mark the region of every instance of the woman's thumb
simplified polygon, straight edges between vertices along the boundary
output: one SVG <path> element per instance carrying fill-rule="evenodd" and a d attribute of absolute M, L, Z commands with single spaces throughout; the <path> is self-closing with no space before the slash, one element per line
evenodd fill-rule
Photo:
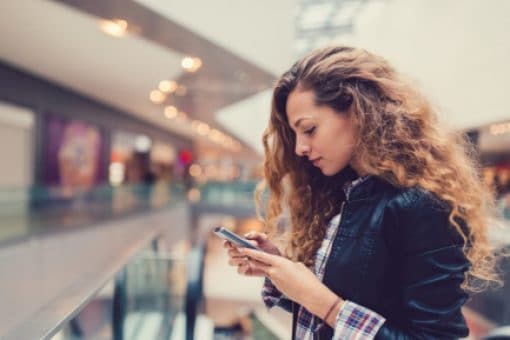
<path fill-rule="evenodd" d="M 264 233 L 257 232 L 253 231 L 249 232 L 244 235 L 247 239 L 257 240 L 261 240 L 262 241 L 267 240 L 267 235 Z"/>

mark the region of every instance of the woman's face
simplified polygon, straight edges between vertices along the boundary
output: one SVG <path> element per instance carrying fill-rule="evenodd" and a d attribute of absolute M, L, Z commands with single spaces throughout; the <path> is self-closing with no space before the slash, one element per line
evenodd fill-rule
<path fill-rule="evenodd" d="M 319 168 L 324 175 L 329 176 L 335 175 L 351 163 L 354 148 L 356 141 L 357 134 L 348 114 L 339 112 L 328 106 L 324 105 L 317 106 L 315 103 L 315 93 L 310 90 L 304 90 L 297 88 L 291 92 L 287 100 L 286 107 L 288 121 L 296 136 L 295 153 L 299 156 L 306 156 L 313 165 Z M 358 170 L 351 164 L 356 171 Z"/>

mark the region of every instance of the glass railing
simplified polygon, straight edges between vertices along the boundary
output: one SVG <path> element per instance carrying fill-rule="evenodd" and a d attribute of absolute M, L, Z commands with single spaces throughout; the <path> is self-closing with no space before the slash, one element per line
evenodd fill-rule
<path fill-rule="evenodd" d="M 244 210 L 249 214 L 255 214 L 254 192 L 258 181 L 249 182 L 210 182 L 194 186 L 193 195 L 189 194 L 190 187 L 182 183 L 146 185 L 99 186 L 89 190 L 73 190 L 54 187 L 35 187 L 27 189 L 14 189 L 0 188 L 0 244 L 7 240 L 22 238 L 26 236 L 54 230 L 67 230 L 73 227 L 98 223 L 133 214 L 169 207 L 176 203 L 190 201 L 197 205 L 212 207 L 217 210 L 226 209 L 230 211 Z M 506 217 L 505 223 L 510 224 L 510 199 L 506 198 L 498 202 L 498 207 L 501 211 L 501 215 Z M 263 201 L 267 200 L 268 194 L 266 189 L 262 197 Z"/>
<path fill-rule="evenodd" d="M 120 339 L 126 340 L 147 339 L 169 339 L 177 326 L 175 323 L 178 315 L 185 313 L 185 300 L 188 281 L 188 272 L 199 268 L 190 268 L 187 256 L 166 254 L 149 249 L 140 252 L 81 309 L 73 318 L 62 325 L 51 340 Z M 197 275 L 202 275 L 200 271 Z"/>
<path fill-rule="evenodd" d="M 223 206 L 233 208 L 237 207 L 240 208 L 254 209 L 254 193 L 258 182 L 252 181 L 248 182 L 238 182 L 224 183 L 220 182 L 214 183 L 209 183 L 199 186 L 200 194 L 200 203 L 215 206 Z M 264 192 L 263 199 L 267 197 L 267 192 Z"/>
<path fill-rule="evenodd" d="M 74 189 L 67 189 L 59 187 L 34 187 L 26 189 L 16 189 L 0 188 L 0 245 L 5 242 L 52 231 L 68 230 L 74 227 L 104 222 L 116 218 L 169 207 L 179 202 L 186 202 L 191 201 L 198 205 L 212 206 L 216 209 L 246 210 L 254 214 L 254 193 L 257 182 L 246 182 L 210 183 L 194 186 L 194 193 L 188 194 L 190 188 L 182 183 L 145 185 L 98 186 L 88 190 Z"/>
<path fill-rule="evenodd" d="M 185 188 L 182 183 L 169 184 L 142 185 L 128 185 L 113 187 L 108 185 L 95 187 L 89 190 L 71 189 L 66 189 L 58 187 L 34 187 L 26 189 L 0 189 L 0 242 L 17 239 L 36 234 L 56 230 L 67 230 L 73 227 L 97 223 L 120 217 L 124 217 L 130 214 L 144 212 L 156 209 L 166 208 L 185 199 Z"/>

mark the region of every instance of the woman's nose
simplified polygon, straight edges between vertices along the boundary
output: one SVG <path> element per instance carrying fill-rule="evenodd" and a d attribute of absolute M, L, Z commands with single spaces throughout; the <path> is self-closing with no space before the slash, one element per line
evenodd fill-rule
<path fill-rule="evenodd" d="M 310 149 L 309 145 L 304 144 L 299 142 L 300 141 L 296 141 L 295 153 L 299 156 L 304 156 L 308 154 L 309 154 Z"/>

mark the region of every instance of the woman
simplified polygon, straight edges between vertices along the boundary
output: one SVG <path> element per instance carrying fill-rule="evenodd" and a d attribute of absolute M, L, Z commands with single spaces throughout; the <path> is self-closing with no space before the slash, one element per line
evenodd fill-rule
<path fill-rule="evenodd" d="M 361 49 L 346 47 L 331 47 L 316 51 L 300 60 L 278 80 L 274 90 L 271 117 L 263 138 L 265 149 L 264 173 L 270 193 L 265 221 L 270 235 L 276 236 L 278 219 L 287 210 L 291 224 L 286 251 L 282 253 L 264 233 L 252 233 L 245 235 L 266 252 L 237 248 L 228 243 L 230 262 L 241 274 L 266 277 L 262 295 L 268 308 L 277 305 L 293 313 L 293 337 L 299 339 L 448 339 L 468 336 L 468 330 L 461 311 L 470 291 L 483 288 L 482 283 L 499 282 L 494 270 L 494 255 L 487 239 L 487 228 L 493 212 L 492 194 L 484 189 L 474 162 L 463 139 L 444 132 L 431 105 L 406 83 L 385 60 Z"/>

